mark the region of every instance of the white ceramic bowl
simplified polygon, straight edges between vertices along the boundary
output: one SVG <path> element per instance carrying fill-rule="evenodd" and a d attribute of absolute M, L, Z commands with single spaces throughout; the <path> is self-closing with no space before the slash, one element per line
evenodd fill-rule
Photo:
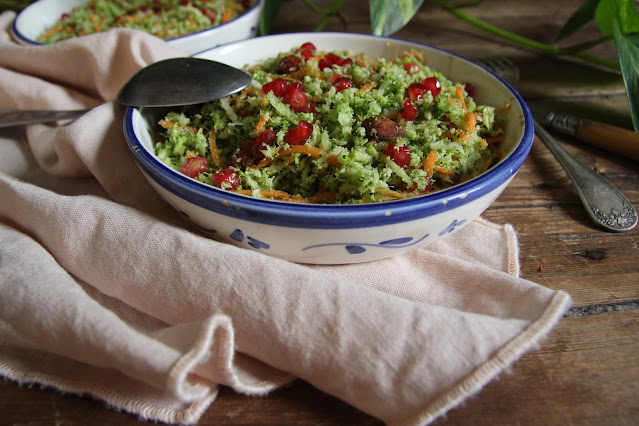
<path fill-rule="evenodd" d="M 407 41 L 356 34 L 330 33 L 297 33 L 254 38 L 226 45 L 197 55 L 239 67 L 255 63 L 311 40 L 319 50 L 349 50 L 353 52 L 362 52 L 372 58 L 395 58 L 411 48 L 423 52 L 429 66 L 455 81 L 471 83 L 478 103 L 500 107 L 510 103 L 506 114 L 505 139 L 501 147 L 504 156 L 499 163 L 478 177 L 448 189 L 419 197 L 396 201 L 358 205 L 317 205 L 279 202 L 240 195 L 202 184 L 171 169 L 159 161 L 154 154 L 152 130 L 158 118 L 156 109 L 139 110 L 132 108 L 127 109 L 124 125 L 125 136 L 138 165 L 156 191 L 187 220 L 213 238 L 294 262 L 320 264 L 338 264 L 363 262 L 392 256 L 428 245 L 462 228 L 480 215 L 502 192 L 522 165 L 532 145 L 534 129 L 530 111 L 518 93 L 504 81 L 486 69 L 468 60 L 437 48 Z"/>
<path fill-rule="evenodd" d="M 265 0 L 255 0 L 253 6 L 246 13 L 231 21 L 216 27 L 195 33 L 166 40 L 169 44 L 184 51 L 188 55 L 190 55 L 228 43 L 257 36 L 261 16 Z M 36 39 L 56 22 L 63 13 L 67 13 L 75 7 L 86 4 L 89 0 L 38 0 L 30 5 L 20 12 L 14 21 L 11 29 L 16 40 L 24 44 L 41 45 Z"/>

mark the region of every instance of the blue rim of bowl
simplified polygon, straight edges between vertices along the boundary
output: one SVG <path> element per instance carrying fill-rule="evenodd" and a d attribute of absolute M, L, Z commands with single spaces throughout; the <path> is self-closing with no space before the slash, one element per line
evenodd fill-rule
<path fill-rule="evenodd" d="M 148 178 L 172 194 L 202 208 L 227 216 L 264 224 L 300 228 L 325 229 L 343 229 L 382 226 L 426 218 L 464 205 L 494 191 L 515 175 L 522 165 L 531 149 L 534 137 L 534 130 L 532 114 L 523 98 L 509 83 L 485 67 L 469 59 L 446 50 L 422 43 L 394 38 L 365 35 L 371 37 L 419 45 L 451 55 L 484 69 L 505 86 L 520 105 L 524 116 L 524 129 L 521 139 L 510 155 L 482 174 L 468 181 L 444 190 L 422 196 L 401 200 L 376 203 L 348 205 L 303 204 L 261 199 L 222 190 L 189 178 L 170 168 L 145 149 L 137 138 L 133 129 L 133 115 L 136 108 L 128 107 L 124 119 L 124 132 L 126 141 L 138 165 Z"/>
<path fill-rule="evenodd" d="M 249 14 L 255 11 L 265 0 L 257 0 L 251 8 L 243 14 L 235 19 L 220 25 L 193 33 L 164 40 L 168 42 L 175 40 L 179 40 L 185 37 L 193 36 L 207 33 L 224 27 L 244 18 Z M 16 17 L 12 23 L 11 28 L 14 36 L 26 43 L 37 46 L 45 44 L 26 37 L 18 30 L 17 23 L 20 18 L 20 15 L 35 3 L 32 4 L 20 12 Z"/>

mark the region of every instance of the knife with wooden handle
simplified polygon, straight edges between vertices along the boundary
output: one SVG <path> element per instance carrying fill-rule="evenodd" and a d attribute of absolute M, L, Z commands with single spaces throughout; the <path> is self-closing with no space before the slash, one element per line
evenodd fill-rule
<path fill-rule="evenodd" d="M 541 125 L 550 130 L 558 133 L 568 135 L 602 149 L 617 154 L 639 161 L 639 133 L 631 130 L 591 120 L 579 118 L 571 115 L 558 113 L 530 106 L 530 108 L 535 118 Z"/>

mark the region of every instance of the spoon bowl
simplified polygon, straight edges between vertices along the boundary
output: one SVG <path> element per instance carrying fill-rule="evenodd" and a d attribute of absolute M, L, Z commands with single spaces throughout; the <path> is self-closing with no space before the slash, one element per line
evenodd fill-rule
<path fill-rule="evenodd" d="M 191 57 L 181 57 L 168 59 L 154 63 L 138 71 L 122 88 L 116 98 L 118 102 L 126 106 L 139 107 L 159 107 L 185 105 L 201 103 L 225 97 L 245 88 L 251 81 L 251 75 L 246 72 L 222 63 L 206 59 Z"/>

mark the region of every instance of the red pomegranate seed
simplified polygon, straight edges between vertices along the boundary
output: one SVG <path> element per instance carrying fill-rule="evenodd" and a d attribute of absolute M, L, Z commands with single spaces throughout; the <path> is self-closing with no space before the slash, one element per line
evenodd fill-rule
<path fill-rule="evenodd" d="M 281 78 L 277 78 L 272 81 L 268 83 L 265 83 L 262 87 L 262 91 L 266 94 L 272 91 L 275 96 L 281 99 L 286 94 L 287 88 L 287 84 L 285 80 Z"/>
<path fill-rule="evenodd" d="M 203 172 L 208 168 L 208 164 L 206 158 L 201 156 L 197 156 L 195 157 L 187 158 L 179 168 L 179 172 L 189 177 L 194 178 L 198 175 Z"/>
<path fill-rule="evenodd" d="M 285 136 L 285 140 L 288 144 L 293 145 L 300 145 L 305 143 L 309 139 L 311 135 L 313 130 L 313 126 L 307 121 L 301 120 L 296 127 L 290 129 L 286 132 Z"/>
<path fill-rule="evenodd" d="M 304 112 L 305 106 L 309 103 L 308 98 L 304 90 L 303 84 L 296 82 L 292 82 L 288 84 L 286 92 L 283 98 L 283 102 L 289 104 L 294 112 Z"/>
<path fill-rule="evenodd" d="M 411 157 L 410 148 L 406 145 L 398 145 L 393 142 L 388 145 L 385 151 L 385 155 L 389 157 L 399 166 L 403 168 L 407 167 L 410 163 Z"/>
<path fill-rule="evenodd" d="M 323 58 L 318 61 L 318 67 L 320 71 L 322 71 L 327 68 L 331 68 L 331 64 L 325 59 Z"/>
<path fill-rule="evenodd" d="M 351 58 L 344 58 L 342 59 L 341 59 L 335 64 L 343 67 L 345 66 L 353 64 L 351 63 L 353 62 Z"/>
<path fill-rule="evenodd" d="M 65 21 L 71 16 L 67 13 L 63 13 L 61 16 L 60 20 L 63 21 Z"/>
<path fill-rule="evenodd" d="M 472 84 L 467 82 L 462 84 L 464 85 L 463 86 L 469 97 L 474 97 L 474 88 Z"/>
<path fill-rule="evenodd" d="M 334 65 L 339 63 L 342 59 L 341 57 L 333 53 L 328 52 L 324 57 L 328 62 L 329 64 Z"/>
<path fill-rule="evenodd" d="M 316 50 L 316 48 L 312 43 L 308 42 L 303 44 L 302 44 L 298 51 L 300 55 L 306 59 L 308 59 L 314 55 Z"/>
<path fill-rule="evenodd" d="M 406 99 L 403 103 L 403 109 L 401 113 L 401 117 L 406 121 L 411 121 L 411 122 L 415 120 L 418 114 L 418 109 L 416 105 L 408 99 Z"/>
<path fill-rule="evenodd" d="M 423 85 L 426 89 L 426 91 L 430 91 L 433 97 L 436 97 L 441 91 L 441 85 L 439 81 L 436 77 L 427 77 L 429 78 L 425 78 L 422 82 Z"/>
<path fill-rule="evenodd" d="M 270 129 L 266 129 L 259 134 L 252 146 L 252 153 L 255 158 L 262 159 L 266 156 L 264 154 L 262 151 L 266 149 L 269 146 L 273 145 L 277 136 L 275 132 Z"/>
<path fill-rule="evenodd" d="M 302 61 L 302 59 L 297 56 L 293 55 L 289 55 L 282 58 L 277 62 L 276 67 L 276 72 L 284 74 L 288 74 L 298 70 Z"/>
<path fill-rule="evenodd" d="M 408 74 L 413 74 L 419 72 L 419 66 L 415 63 L 405 63 L 404 62 L 403 67 Z"/>
<path fill-rule="evenodd" d="M 339 77 L 333 82 L 333 86 L 335 87 L 337 92 L 340 92 L 347 89 L 351 87 L 352 83 L 351 79 L 347 77 Z"/>
<path fill-rule="evenodd" d="M 425 86 L 421 83 L 413 83 L 409 85 L 408 91 L 409 97 L 413 102 L 419 99 L 421 99 L 426 92 L 427 90 Z"/>
<path fill-rule="evenodd" d="M 240 183 L 240 179 L 239 175 L 236 171 L 231 168 L 227 168 L 219 171 L 211 175 L 211 180 L 213 184 L 217 187 L 227 190 L 232 190 L 237 188 Z"/>
<path fill-rule="evenodd" d="M 307 43 L 302 44 L 300 48 L 300 49 L 304 49 L 312 51 L 314 53 L 316 50 L 316 48 L 314 44 L 310 42 L 305 42 Z"/>

